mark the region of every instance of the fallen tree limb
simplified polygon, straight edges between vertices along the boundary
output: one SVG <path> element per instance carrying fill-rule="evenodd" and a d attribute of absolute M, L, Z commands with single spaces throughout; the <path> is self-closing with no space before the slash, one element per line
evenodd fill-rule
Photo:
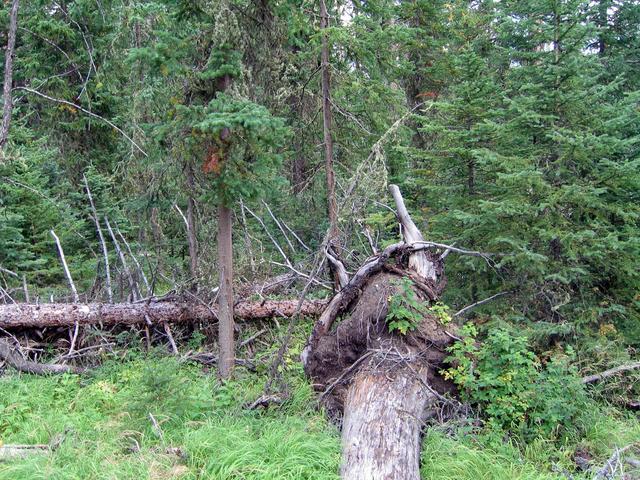
<path fill-rule="evenodd" d="M 198 321 L 217 321 L 217 306 L 213 307 L 193 303 L 179 302 L 151 302 L 142 304 L 138 303 L 104 304 L 100 303 L 84 304 L 22 304 L 0 305 L 0 327 L 6 329 L 27 328 L 62 327 L 72 326 L 77 322 L 81 325 L 101 324 L 106 325 L 122 325 L 145 324 L 147 317 L 154 325 L 169 322 L 184 323 Z M 294 300 L 273 301 L 269 300 L 261 302 L 241 302 L 234 307 L 234 316 L 239 319 L 248 320 L 257 320 L 278 317 L 290 317 L 295 314 L 299 303 Z M 299 312 L 301 316 L 317 316 L 327 304 L 324 300 L 304 301 Z"/>
<path fill-rule="evenodd" d="M 624 364 L 599 373 L 583 377 L 582 379 L 582 383 L 587 384 L 596 382 L 608 377 L 624 372 L 633 370 L 640 369 L 640 362 L 632 362 L 634 363 Z"/>
<path fill-rule="evenodd" d="M 452 315 L 454 318 L 464 314 L 471 310 L 475 308 L 491 301 L 497 298 L 514 292 L 512 291 L 503 291 L 469 305 L 461 309 Z"/>
<path fill-rule="evenodd" d="M 0 461 L 26 457 L 35 454 L 45 454 L 50 452 L 50 447 L 47 445 L 4 445 L 0 447 Z"/>
<path fill-rule="evenodd" d="M 618 468 L 620 462 L 620 458 L 623 453 L 628 450 L 632 448 L 636 448 L 639 444 L 637 442 L 628 445 L 622 448 L 616 448 L 614 452 L 601 469 L 598 470 L 592 480 L 612 479 Z"/>
<path fill-rule="evenodd" d="M 6 342 L 0 340 L 0 359 L 4 361 L 11 366 L 20 372 L 31 373 L 40 375 L 45 374 L 72 373 L 81 373 L 83 370 L 77 367 L 67 365 L 55 364 L 43 364 L 24 359 L 22 356 L 15 352 L 13 348 Z"/>

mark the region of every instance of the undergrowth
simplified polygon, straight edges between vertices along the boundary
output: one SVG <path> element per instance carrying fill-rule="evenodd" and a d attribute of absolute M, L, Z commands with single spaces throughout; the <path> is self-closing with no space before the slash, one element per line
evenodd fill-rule
<path fill-rule="evenodd" d="M 125 358 L 108 360 L 91 374 L 83 376 L 68 375 L 44 377 L 7 373 L 0 378 L 0 442 L 7 444 L 60 444 L 51 454 L 0 463 L 0 480 L 117 479 L 337 479 L 340 459 L 339 433 L 316 408 L 312 391 L 299 368 L 290 368 L 287 378 L 291 393 L 286 403 L 270 410 L 250 411 L 243 407 L 261 393 L 265 378 L 262 373 L 250 373 L 238 368 L 235 381 L 221 385 L 212 373 L 203 372 L 201 366 L 154 354 L 129 353 Z M 594 456 L 594 463 L 603 462 L 614 448 L 640 437 L 640 422 L 611 411 L 587 411 L 580 438 L 567 439 L 560 445 L 537 439 L 520 444 L 498 432 L 457 429 L 430 429 L 424 439 L 421 471 L 424 479 L 455 480 L 496 479 L 541 480 L 566 478 L 560 472 L 572 469 L 572 458 L 577 448 L 588 449 Z"/>

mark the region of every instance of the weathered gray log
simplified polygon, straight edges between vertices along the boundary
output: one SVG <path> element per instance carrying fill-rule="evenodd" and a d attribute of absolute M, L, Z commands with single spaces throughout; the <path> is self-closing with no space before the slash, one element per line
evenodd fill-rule
<path fill-rule="evenodd" d="M 0 447 L 0 461 L 22 458 L 35 454 L 46 454 L 50 452 L 50 447 L 47 445 L 4 445 Z"/>
<path fill-rule="evenodd" d="M 54 364 L 41 364 L 22 358 L 7 342 L 0 340 L 0 360 L 4 361 L 11 366 L 20 372 L 31 373 L 41 375 L 48 374 L 71 373 L 81 373 L 82 369 L 68 365 Z"/>
<path fill-rule="evenodd" d="M 361 372 L 355 377 L 346 397 L 342 430 L 342 460 L 341 475 L 343 479 L 356 480 L 389 479 L 419 479 L 420 453 L 420 437 L 424 419 L 429 404 L 436 401 L 436 397 L 416 375 L 422 375 L 426 380 L 428 372 L 423 369 L 412 370 L 404 367 L 390 375 L 386 372 L 373 373 L 369 371 Z"/>
<path fill-rule="evenodd" d="M 84 304 L 16 304 L 0 305 L 0 327 L 6 329 L 27 328 L 62 327 L 72 326 L 77 322 L 81 325 L 101 324 L 106 325 L 122 325 L 145 324 L 148 317 L 152 323 L 174 322 L 181 323 L 200 321 L 209 322 L 218 320 L 217 307 L 209 307 L 199 304 L 175 302 L 104 304 L 100 303 Z M 294 300 L 283 301 L 241 302 L 234 307 L 234 317 L 244 320 L 258 320 L 279 317 L 292 317 L 296 311 L 298 302 Z M 304 316 L 317 316 L 327 303 L 323 301 L 304 301 L 300 313 Z"/>
<path fill-rule="evenodd" d="M 624 372 L 633 370 L 640 369 L 640 362 L 635 362 L 626 364 L 615 367 L 599 373 L 583 377 L 582 379 L 582 383 L 587 384 L 596 382 L 608 377 Z"/>

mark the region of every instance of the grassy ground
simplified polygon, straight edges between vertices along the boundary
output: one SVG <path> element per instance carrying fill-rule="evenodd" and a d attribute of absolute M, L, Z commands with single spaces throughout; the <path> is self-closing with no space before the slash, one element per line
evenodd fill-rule
<path fill-rule="evenodd" d="M 292 396 L 282 407 L 268 411 L 249 411 L 241 407 L 259 396 L 265 378 L 239 369 L 237 381 L 223 386 L 198 366 L 152 355 L 145 358 L 139 354 L 124 359 L 110 360 L 88 376 L 37 377 L 10 373 L 0 378 L 0 442 L 7 444 L 47 444 L 62 434 L 66 438 L 53 453 L 0 464 L 0 480 L 119 479 L 337 479 L 340 451 L 339 434 L 314 407 L 312 391 L 295 365 L 289 378 Z M 578 446 L 586 448 L 595 455 L 594 462 L 601 464 L 614 448 L 640 438 L 640 422 L 612 412 L 593 411 L 587 414 L 583 434 L 572 444 L 554 445 L 541 441 L 520 445 L 487 435 L 458 434 L 454 437 L 432 429 L 425 437 L 422 458 L 423 479 L 454 480 L 542 480 L 567 478 L 557 472 L 572 468 L 572 456 Z M 159 430 L 153 427 L 150 413 L 160 426 Z"/>

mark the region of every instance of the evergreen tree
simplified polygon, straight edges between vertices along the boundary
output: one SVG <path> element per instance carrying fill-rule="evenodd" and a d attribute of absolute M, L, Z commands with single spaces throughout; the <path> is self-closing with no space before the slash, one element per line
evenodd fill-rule
<path fill-rule="evenodd" d="M 470 241 L 481 250 L 505 253 L 487 273 L 488 287 L 505 277 L 508 289 L 517 290 L 517 306 L 511 317 L 550 322 L 549 332 L 561 333 L 581 325 L 631 325 L 638 314 L 634 292 L 638 285 L 638 273 L 631 267 L 639 250 L 637 193 L 638 129 L 637 95 L 615 95 L 621 82 L 602 82 L 606 73 L 596 55 L 587 49 L 595 28 L 588 20 L 590 6 L 581 2 L 552 0 L 545 2 L 509 2 L 500 4 L 494 51 L 504 55 L 501 65 L 509 65 L 501 75 L 493 72 L 472 76 L 467 87 L 453 88 L 445 106 L 462 102 L 471 109 L 474 101 L 481 103 L 481 114 L 466 124 L 450 108 L 443 127 L 448 132 L 455 121 L 464 133 L 438 133 L 436 145 L 445 144 L 447 150 L 430 149 L 434 157 L 450 158 L 449 169 L 472 160 L 476 174 L 473 178 L 459 170 L 453 176 L 458 182 L 447 177 L 445 168 L 439 168 L 431 175 L 448 186 L 437 190 L 441 210 L 434 220 L 434 228 L 444 236 Z M 474 270 L 483 269 L 482 264 L 475 262 L 460 268 L 459 281 L 464 282 Z M 442 120 L 424 119 L 427 131 L 443 130 Z M 469 191 L 474 190 L 469 202 L 460 198 Z M 504 90 L 504 101 L 494 102 L 501 97 L 495 87 Z M 466 188 L 455 191 L 455 183 L 463 184 L 466 178 Z M 475 132 L 476 143 L 470 145 L 467 138 Z M 490 77 L 500 79 L 500 84 L 491 83 Z M 473 101 L 464 96 L 474 91 Z"/>

